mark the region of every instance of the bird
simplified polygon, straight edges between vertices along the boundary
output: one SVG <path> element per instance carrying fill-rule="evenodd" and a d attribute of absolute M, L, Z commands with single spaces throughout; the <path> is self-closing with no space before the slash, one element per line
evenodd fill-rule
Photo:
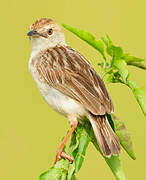
<path fill-rule="evenodd" d="M 56 22 L 49 18 L 42 18 L 37 20 L 30 26 L 30 30 L 27 35 L 28 35 L 31 43 L 32 50 L 29 61 L 29 70 L 40 92 L 44 99 L 50 107 L 67 118 L 71 124 L 71 128 L 66 136 L 58 148 L 56 155 L 55 163 L 62 158 L 66 158 L 72 162 L 74 158 L 63 152 L 63 148 L 66 142 L 77 127 L 78 123 L 83 121 L 87 117 L 91 124 L 100 149 L 102 153 L 105 157 L 109 158 L 113 155 L 118 155 L 121 149 L 119 140 L 108 121 L 106 114 L 112 114 L 114 110 L 113 104 L 105 85 L 103 81 L 94 69 L 88 60 L 80 53 L 76 50 L 71 47 L 66 43 L 64 34 L 60 26 Z"/>

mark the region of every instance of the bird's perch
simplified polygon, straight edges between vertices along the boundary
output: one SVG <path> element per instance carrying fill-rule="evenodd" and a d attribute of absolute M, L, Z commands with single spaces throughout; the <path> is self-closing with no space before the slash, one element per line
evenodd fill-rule
<path fill-rule="evenodd" d="M 74 157 L 74 162 L 72 165 L 67 159 L 63 159 L 57 162 L 55 166 L 54 166 L 49 170 L 44 173 L 40 176 L 40 180 L 53 180 L 53 178 L 56 178 L 56 180 L 60 180 L 58 179 L 65 180 L 69 180 L 75 178 L 75 173 L 77 173 L 80 169 L 84 160 L 86 151 L 87 148 L 89 143 L 92 142 L 97 150 L 98 150 L 103 157 L 115 176 L 117 180 L 126 180 L 125 176 L 122 169 L 120 160 L 119 156 L 112 156 L 111 158 L 107 158 L 103 156 L 99 148 L 95 137 L 90 123 L 88 120 L 84 120 L 82 124 L 79 123 L 77 128 L 75 132 L 72 136 L 71 140 L 67 153 Z M 128 153 L 134 160 L 135 158 L 134 154 L 132 150 L 132 145 L 129 134 L 128 134 L 124 125 L 119 119 L 115 118 L 113 118 L 109 115 L 108 114 L 108 119 L 110 123 L 115 123 L 112 125 L 114 129 L 120 140 L 121 144 Z"/>

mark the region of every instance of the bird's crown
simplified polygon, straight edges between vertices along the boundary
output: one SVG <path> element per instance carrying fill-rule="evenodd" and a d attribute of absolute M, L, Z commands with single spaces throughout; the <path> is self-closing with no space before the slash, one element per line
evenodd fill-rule
<path fill-rule="evenodd" d="M 42 18 L 38 20 L 37 20 L 31 25 L 31 29 L 38 29 L 46 25 L 48 25 L 52 23 L 54 23 L 54 21 L 52 19 L 48 18 Z"/>

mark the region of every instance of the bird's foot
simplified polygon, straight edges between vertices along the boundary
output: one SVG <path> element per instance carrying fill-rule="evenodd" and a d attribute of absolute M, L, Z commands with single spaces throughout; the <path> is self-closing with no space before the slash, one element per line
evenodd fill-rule
<path fill-rule="evenodd" d="M 72 123 L 72 127 L 66 136 L 63 141 L 60 145 L 57 152 L 56 157 L 56 159 L 54 163 L 55 165 L 59 159 L 60 160 L 62 158 L 68 159 L 72 164 L 73 162 L 73 157 L 72 157 L 69 155 L 63 152 L 62 151 L 64 146 L 66 142 L 72 134 L 76 128 L 78 123 L 77 118 L 76 120 L 76 116 L 70 116 L 69 119 L 70 119 Z"/>
<path fill-rule="evenodd" d="M 54 164 L 54 166 L 57 162 L 58 161 L 62 158 L 68 159 L 72 164 L 74 159 L 73 158 L 73 157 L 67 154 L 66 153 L 59 150 L 58 149 L 56 156 L 56 158 Z"/>

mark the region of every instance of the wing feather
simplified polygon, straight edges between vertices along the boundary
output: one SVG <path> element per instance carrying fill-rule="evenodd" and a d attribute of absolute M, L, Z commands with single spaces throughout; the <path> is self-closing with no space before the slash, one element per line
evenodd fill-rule
<path fill-rule="evenodd" d="M 103 82 L 91 65 L 80 53 L 71 48 L 67 46 L 57 46 L 55 47 L 47 50 L 41 54 L 40 53 L 39 59 L 36 65 L 38 74 L 42 77 L 43 77 L 45 82 L 49 85 L 55 88 L 64 94 L 78 101 L 82 104 L 83 104 L 86 109 L 95 115 L 102 115 L 106 113 L 111 113 L 113 110 L 113 105 L 105 86 Z"/>

